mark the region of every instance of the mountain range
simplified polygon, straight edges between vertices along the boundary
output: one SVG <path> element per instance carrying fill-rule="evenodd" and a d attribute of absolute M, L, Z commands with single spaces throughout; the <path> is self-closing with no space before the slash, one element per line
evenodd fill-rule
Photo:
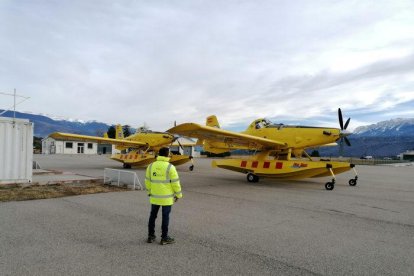
<path fill-rule="evenodd" d="M 414 149 L 414 118 L 399 118 L 380 122 L 375 124 L 357 127 L 352 135 L 348 137 L 352 145 L 351 147 L 344 145 L 343 156 L 357 157 L 367 155 L 371 155 L 376 157 L 395 156 L 405 151 Z M 90 121 L 85 122 L 77 120 L 54 119 L 44 115 L 38 115 L 20 112 L 16 112 L 16 118 L 28 119 L 34 123 L 34 136 L 41 137 L 46 137 L 51 133 L 56 131 L 96 136 L 95 135 L 101 136 L 111 125 L 102 122 Z M 318 148 L 321 156 L 337 156 L 339 153 L 339 147 Z M 8 111 L 1 116 L 8 117 L 13 117 L 13 112 Z"/>
<path fill-rule="evenodd" d="M 39 137 L 46 137 L 50 134 L 57 131 L 62 132 L 96 136 L 96 135 L 101 136 L 107 131 L 110 125 L 100 122 L 93 121 L 89 121 L 85 122 L 77 120 L 53 119 L 47 116 L 20 112 L 15 112 L 15 118 L 26 119 L 34 123 L 34 136 Z M 13 117 L 13 111 L 7 111 L 1 116 L 6 117 Z M 0 113 L 4 112 L 0 109 Z"/>
<path fill-rule="evenodd" d="M 356 128 L 353 134 L 362 137 L 394 137 L 392 136 L 405 137 L 414 136 L 414 118 L 396 118 L 398 119 L 393 119 L 366 126 L 361 126 Z"/>
<path fill-rule="evenodd" d="M 392 157 L 408 150 L 414 150 L 414 118 L 397 118 L 365 126 L 361 126 L 356 128 L 351 136 L 348 137 L 351 143 L 351 148 L 343 144 L 343 156 L 358 157 L 370 155 L 376 157 Z M 331 148 L 322 148 L 319 150 L 321 155 L 326 156 L 337 156 L 339 153 L 339 147 L 335 147 Z"/>

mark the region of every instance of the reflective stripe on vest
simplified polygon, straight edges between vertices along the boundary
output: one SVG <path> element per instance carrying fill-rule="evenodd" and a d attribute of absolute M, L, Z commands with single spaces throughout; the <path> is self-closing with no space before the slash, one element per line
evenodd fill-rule
<path fill-rule="evenodd" d="M 171 195 L 151 195 L 152 198 L 170 198 L 174 197 L 174 194 L 169 194 Z"/>
<path fill-rule="evenodd" d="M 162 183 L 160 184 L 170 183 L 170 180 L 150 180 L 152 184 L 153 184 Z"/>
<path fill-rule="evenodd" d="M 166 173 L 166 181 L 170 182 L 170 176 L 169 175 L 170 169 L 172 165 L 171 163 L 170 163 L 167 168 Z"/>

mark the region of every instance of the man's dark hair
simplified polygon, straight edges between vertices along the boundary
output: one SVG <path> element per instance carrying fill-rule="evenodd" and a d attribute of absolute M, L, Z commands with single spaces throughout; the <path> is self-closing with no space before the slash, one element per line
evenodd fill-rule
<path fill-rule="evenodd" d="M 160 149 L 159 152 L 159 156 L 161 156 L 168 157 L 169 155 L 169 148 L 165 147 L 164 147 Z"/>

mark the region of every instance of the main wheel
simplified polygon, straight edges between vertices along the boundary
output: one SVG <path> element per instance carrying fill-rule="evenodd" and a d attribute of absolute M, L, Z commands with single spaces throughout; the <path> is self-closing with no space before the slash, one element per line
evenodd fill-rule
<path fill-rule="evenodd" d="M 193 171 L 194 167 L 194 165 L 191 165 L 189 168 L 190 171 Z"/>
<path fill-rule="evenodd" d="M 350 187 L 351 186 L 355 186 L 357 184 L 357 180 L 355 179 L 350 179 L 349 182 Z"/>
<path fill-rule="evenodd" d="M 123 163 L 123 168 L 128 169 L 132 168 L 131 167 L 131 164 L 129 164 Z"/>
<path fill-rule="evenodd" d="M 334 183 L 330 182 L 327 182 L 325 185 L 326 190 L 333 190 L 334 188 Z"/>
<path fill-rule="evenodd" d="M 247 181 L 250 182 L 258 182 L 259 178 L 255 175 L 252 173 L 248 173 L 247 176 Z"/>

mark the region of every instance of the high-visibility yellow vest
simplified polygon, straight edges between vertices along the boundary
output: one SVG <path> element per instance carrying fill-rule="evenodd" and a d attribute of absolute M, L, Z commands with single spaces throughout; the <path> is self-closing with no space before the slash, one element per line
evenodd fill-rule
<path fill-rule="evenodd" d="M 158 156 L 155 162 L 154 162 L 147 167 L 146 172 L 145 183 L 148 194 L 150 197 L 150 203 L 152 204 L 164 206 L 173 205 L 174 201 L 174 197 L 182 198 L 182 195 L 179 177 L 177 172 L 175 166 L 169 163 L 170 158 L 161 156 Z"/>

